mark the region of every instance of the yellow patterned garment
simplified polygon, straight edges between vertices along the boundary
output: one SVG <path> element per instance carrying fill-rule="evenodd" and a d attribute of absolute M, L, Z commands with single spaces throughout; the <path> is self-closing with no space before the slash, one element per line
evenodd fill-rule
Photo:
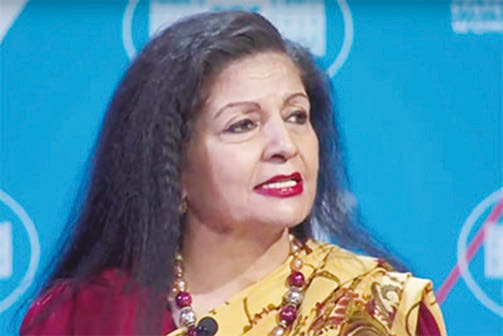
<path fill-rule="evenodd" d="M 381 262 L 377 259 L 358 255 L 333 245 L 308 240 L 302 249 L 300 256 L 304 263 L 302 271 L 306 278 L 306 286 L 303 300 L 298 310 L 298 317 L 285 335 L 292 336 L 393 335 L 446 335 L 445 327 L 439 307 L 435 300 L 430 281 L 412 277 L 409 273 L 394 272 L 387 264 Z M 257 336 L 267 336 L 278 323 L 278 316 L 282 301 L 288 287 L 286 281 L 290 271 L 291 256 L 283 264 L 262 280 L 250 286 L 208 313 L 218 324 L 217 336 L 232 336 L 236 335 Z M 185 328 L 179 328 L 166 336 L 181 336 L 186 334 Z M 425 333 L 418 332 L 418 319 L 431 330 Z"/>

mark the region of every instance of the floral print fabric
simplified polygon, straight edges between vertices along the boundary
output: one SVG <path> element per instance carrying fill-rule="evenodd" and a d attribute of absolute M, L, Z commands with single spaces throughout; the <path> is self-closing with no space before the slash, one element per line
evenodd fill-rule
<path fill-rule="evenodd" d="M 302 303 L 299 308 L 297 319 L 287 332 L 287 336 L 324 336 L 417 335 L 419 315 L 428 317 L 429 330 L 435 330 L 437 334 L 442 336 L 446 334 L 441 312 L 433 294 L 431 281 L 411 277 L 410 273 L 394 272 L 390 266 L 374 258 L 357 255 L 334 245 L 308 240 L 300 253 L 304 263 L 302 271 L 306 276 L 307 282 Z M 251 336 L 267 336 L 277 323 L 278 314 L 287 286 L 286 280 L 290 270 L 291 256 L 275 271 L 257 283 L 245 289 L 207 314 L 216 320 L 219 327 L 216 336 L 242 335 Z M 166 336 L 182 336 L 186 332 L 183 327 L 171 332 Z"/>

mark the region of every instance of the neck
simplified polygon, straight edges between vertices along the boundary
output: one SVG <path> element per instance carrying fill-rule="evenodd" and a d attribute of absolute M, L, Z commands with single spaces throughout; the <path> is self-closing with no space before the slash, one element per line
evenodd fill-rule
<path fill-rule="evenodd" d="M 185 233 L 182 253 L 184 260 L 184 275 L 193 298 L 193 308 L 198 316 L 205 313 L 212 308 L 226 300 L 246 287 L 260 280 L 285 261 L 289 253 L 289 238 L 287 229 L 277 229 L 270 232 L 258 230 L 243 232 L 237 232 L 232 230 L 216 231 L 205 225 L 189 217 L 187 223 L 187 229 Z"/>

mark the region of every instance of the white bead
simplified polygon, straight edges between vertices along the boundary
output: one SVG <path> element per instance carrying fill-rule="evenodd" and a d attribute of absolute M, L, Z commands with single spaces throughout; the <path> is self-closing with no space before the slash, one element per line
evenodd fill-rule
<path fill-rule="evenodd" d="M 291 263 L 290 265 L 291 269 L 295 271 L 299 271 L 301 270 L 303 266 L 303 262 L 302 260 L 298 258 L 294 258 Z"/>
<path fill-rule="evenodd" d="M 288 303 L 293 304 L 291 305 L 297 306 L 302 302 L 303 296 L 300 289 L 297 287 L 291 287 L 287 293 L 285 295 L 284 300 Z"/>
<path fill-rule="evenodd" d="M 178 292 L 187 290 L 186 289 L 186 283 L 182 278 L 175 280 L 174 286 Z"/>
<path fill-rule="evenodd" d="M 281 326 L 277 326 L 271 331 L 270 336 L 281 336 L 285 334 L 285 328 Z"/>
<path fill-rule="evenodd" d="M 194 312 L 191 307 L 183 307 L 180 311 L 180 316 L 179 323 L 184 326 L 191 327 L 195 325 L 196 321 L 196 317 Z"/>

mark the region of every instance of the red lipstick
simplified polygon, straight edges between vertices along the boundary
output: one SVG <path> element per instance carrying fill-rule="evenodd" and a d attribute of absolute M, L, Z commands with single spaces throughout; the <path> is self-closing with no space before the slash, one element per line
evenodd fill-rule
<path fill-rule="evenodd" d="M 300 173 L 296 172 L 289 175 L 277 175 L 262 183 L 256 186 L 254 190 L 260 194 L 267 196 L 278 197 L 282 198 L 289 197 L 301 194 L 303 191 L 303 182 Z"/>

